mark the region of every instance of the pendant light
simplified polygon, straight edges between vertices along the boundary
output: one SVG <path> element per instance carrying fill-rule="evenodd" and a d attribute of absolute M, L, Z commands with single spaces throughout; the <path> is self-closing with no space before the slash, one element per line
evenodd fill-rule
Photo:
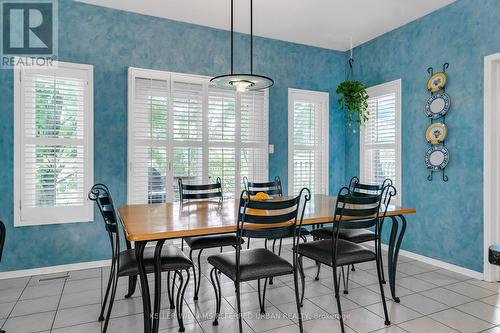
<path fill-rule="evenodd" d="M 219 88 L 241 92 L 266 89 L 272 86 L 274 82 L 271 78 L 253 73 L 253 0 L 250 0 L 250 74 L 235 74 L 233 70 L 234 68 L 233 62 L 234 54 L 234 13 L 234 0 L 230 0 L 231 16 L 231 36 L 230 41 L 231 57 L 230 61 L 231 65 L 231 73 L 215 77 L 210 80 L 211 85 Z"/>

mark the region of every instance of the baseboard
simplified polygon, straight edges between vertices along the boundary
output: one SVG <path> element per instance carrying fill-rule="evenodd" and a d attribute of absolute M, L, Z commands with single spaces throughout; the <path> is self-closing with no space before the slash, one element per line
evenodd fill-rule
<path fill-rule="evenodd" d="M 86 262 L 71 264 L 52 266 L 29 269 L 0 272 L 0 279 L 16 278 L 28 276 L 47 274 L 60 273 L 77 270 L 96 268 L 110 266 L 112 262 L 109 260 L 102 260 L 96 261 Z"/>
<path fill-rule="evenodd" d="M 400 250 L 399 254 L 412 259 L 429 264 L 458 273 L 475 279 L 484 280 L 484 273 L 472 270 L 456 265 L 452 264 L 439 260 L 428 257 L 408 251 L 404 250 Z M 387 250 L 388 248 L 387 244 L 382 244 L 382 248 Z"/>

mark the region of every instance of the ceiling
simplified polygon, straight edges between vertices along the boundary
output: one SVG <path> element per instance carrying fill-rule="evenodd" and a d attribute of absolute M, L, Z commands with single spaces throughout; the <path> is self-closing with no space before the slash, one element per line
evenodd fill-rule
<path fill-rule="evenodd" d="M 355 47 L 385 33 L 406 24 L 455 1 L 455 0 L 293 0 L 254 0 L 254 35 L 342 51 L 350 49 L 350 36 Z M 229 0 L 78 0 L 83 2 L 118 9 L 226 30 L 230 29 L 229 12 Z M 249 33 L 249 0 L 235 0 L 235 31 Z"/>

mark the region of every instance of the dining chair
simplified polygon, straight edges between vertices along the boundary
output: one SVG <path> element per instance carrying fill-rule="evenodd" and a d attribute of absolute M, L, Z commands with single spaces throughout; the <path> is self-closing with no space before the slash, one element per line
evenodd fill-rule
<path fill-rule="evenodd" d="M 381 194 L 383 189 L 388 185 L 392 185 L 393 183 L 391 179 L 385 179 L 383 183 L 378 185 L 373 185 L 360 183 L 359 178 L 355 176 L 351 178 L 349 185 L 349 189 L 352 195 L 363 196 L 376 194 Z M 339 232 L 339 238 L 356 243 L 363 243 L 371 241 L 375 241 L 376 237 L 375 233 L 373 231 L 366 229 L 341 229 Z M 311 235 L 316 239 L 330 239 L 333 232 L 333 227 L 325 227 L 321 228 L 318 228 L 311 231 Z M 319 277 L 321 265 L 317 265 L 317 272 L 315 280 L 319 280 Z M 344 293 L 348 294 L 347 284 L 344 284 Z M 385 283 L 384 271 L 382 269 L 382 283 Z M 351 265 L 351 270 L 355 271 L 354 265 Z M 380 262 L 383 268 L 382 256 Z M 343 267 L 342 269 L 342 274 L 344 274 Z M 384 202 L 387 198 L 383 198 Z"/>
<path fill-rule="evenodd" d="M 299 244 L 297 248 L 299 269 L 302 281 L 302 292 L 301 303 L 302 305 L 304 294 L 305 278 L 303 266 L 303 256 L 332 268 L 334 290 L 342 333 L 345 331 L 339 292 L 340 278 L 337 268 L 376 260 L 377 274 L 385 319 L 385 325 L 390 325 L 382 281 L 380 258 L 380 227 L 387 211 L 386 207 L 380 210 L 384 194 L 387 193 L 389 199 L 397 193 L 393 185 L 387 185 L 380 194 L 364 195 L 356 195 L 347 187 L 341 188 L 338 193 L 335 207 L 333 231 L 329 239 L 325 239 Z M 375 228 L 375 245 L 374 250 L 353 242 L 341 239 L 339 234 L 341 229 L 365 229 L 371 227 Z"/>
<path fill-rule="evenodd" d="M 112 260 L 108 282 L 99 318 L 99 321 L 104 321 L 103 332 L 107 331 L 109 321 L 116 292 L 118 278 L 124 276 L 133 276 L 137 277 L 139 273 L 138 264 L 136 258 L 135 249 L 129 248 L 121 252 L 120 245 L 120 237 L 118 231 L 118 216 L 115 210 L 111 194 L 107 186 L 103 184 L 95 184 L 89 192 L 88 198 L 96 203 L 104 221 L 106 230 L 111 244 L 112 254 Z M 176 313 L 179 325 L 179 331 L 183 333 L 184 329 L 182 311 L 185 290 L 189 282 L 190 274 L 189 270 L 194 268 L 192 261 L 178 248 L 174 246 L 163 246 L 161 253 L 161 272 L 174 272 L 175 276 L 179 275 L 179 281 L 176 305 Z M 155 265 L 155 247 L 146 247 L 143 254 L 146 273 L 153 273 Z M 174 281 L 171 291 L 169 284 L 167 287 L 172 308 L 175 283 Z M 108 296 L 110 297 L 107 311 L 106 318 L 103 317 L 107 304 Z M 182 272 L 186 271 L 187 277 L 184 284 Z M 130 297 L 131 290 L 129 289 L 128 297 Z"/>
<path fill-rule="evenodd" d="M 273 181 L 265 182 L 250 182 L 246 176 L 243 176 L 243 182 L 244 188 L 250 196 L 253 196 L 260 192 L 267 194 L 270 198 L 277 197 L 283 197 L 282 185 L 280 177 L 277 175 Z M 282 243 L 283 238 L 272 236 L 265 240 L 265 247 L 267 247 L 268 240 L 272 240 L 272 251 L 275 252 L 275 245 L 278 239 L 279 239 L 278 255 L 281 255 Z M 310 234 L 308 229 L 302 228 L 301 232 L 301 236 L 304 241 L 308 241 L 307 240 L 306 236 Z M 250 240 L 248 237 L 247 242 L 247 250 L 250 246 Z"/>
<path fill-rule="evenodd" d="M 5 242 L 6 234 L 6 229 L 4 224 L 1 220 L 0 223 L 0 262 L 2 257 Z M 0 328 L 0 333 L 5 333 L 5 331 L 1 329 Z"/>
<path fill-rule="evenodd" d="M 242 244 L 244 242 L 237 237 L 235 233 L 228 233 L 224 234 L 220 234 L 203 236 L 187 237 L 183 239 L 190 248 L 189 257 L 194 263 L 192 256 L 194 250 L 199 250 L 197 260 L 197 272 L 194 273 L 194 285 L 195 287 L 193 300 L 197 300 L 201 282 L 201 255 L 203 250 L 213 248 L 221 248 L 221 253 L 224 246 L 229 246 L 236 247 Z M 204 200 L 216 198 L 219 205 L 223 203 L 222 179 L 218 177 L 215 183 L 211 184 L 198 185 L 190 184 L 184 184 L 181 178 L 178 179 L 180 201 L 181 207 L 186 201 L 197 200 Z"/>
<path fill-rule="evenodd" d="M 233 281 L 235 286 L 239 327 L 239 332 L 242 333 L 242 313 L 240 291 L 240 283 L 257 280 L 259 304 L 261 314 L 265 314 L 265 294 L 268 279 L 279 276 L 293 274 L 295 294 L 300 332 L 303 332 L 298 285 L 298 257 L 295 250 L 301 239 L 300 234 L 301 229 L 296 226 L 302 223 L 305 207 L 311 196 L 310 191 L 305 187 L 297 197 L 278 200 L 262 201 L 252 200 L 247 190 L 241 191 L 237 221 L 237 237 L 264 238 L 268 237 L 270 233 L 281 235 L 281 237 L 293 237 L 293 258 L 292 263 L 265 248 L 242 249 L 237 246 L 235 252 L 223 253 L 209 256 L 208 261 L 213 267 L 210 273 L 211 282 L 215 291 L 216 301 L 216 310 L 213 325 L 217 327 L 221 306 L 222 292 L 220 284 L 219 272 L 223 274 Z M 261 295 L 261 280 L 264 281 Z"/>

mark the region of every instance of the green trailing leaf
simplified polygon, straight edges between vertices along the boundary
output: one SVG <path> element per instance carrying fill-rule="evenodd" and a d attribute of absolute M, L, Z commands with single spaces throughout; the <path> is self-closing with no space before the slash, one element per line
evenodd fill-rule
<path fill-rule="evenodd" d="M 366 90 L 366 86 L 362 83 L 358 81 L 345 81 L 338 86 L 336 92 L 338 95 L 338 108 L 345 113 L 346 124 L 350 126 L 353 124 L 358 125 L 362 125 L 369 119 L 368 102 L 369 97 Z"/>

